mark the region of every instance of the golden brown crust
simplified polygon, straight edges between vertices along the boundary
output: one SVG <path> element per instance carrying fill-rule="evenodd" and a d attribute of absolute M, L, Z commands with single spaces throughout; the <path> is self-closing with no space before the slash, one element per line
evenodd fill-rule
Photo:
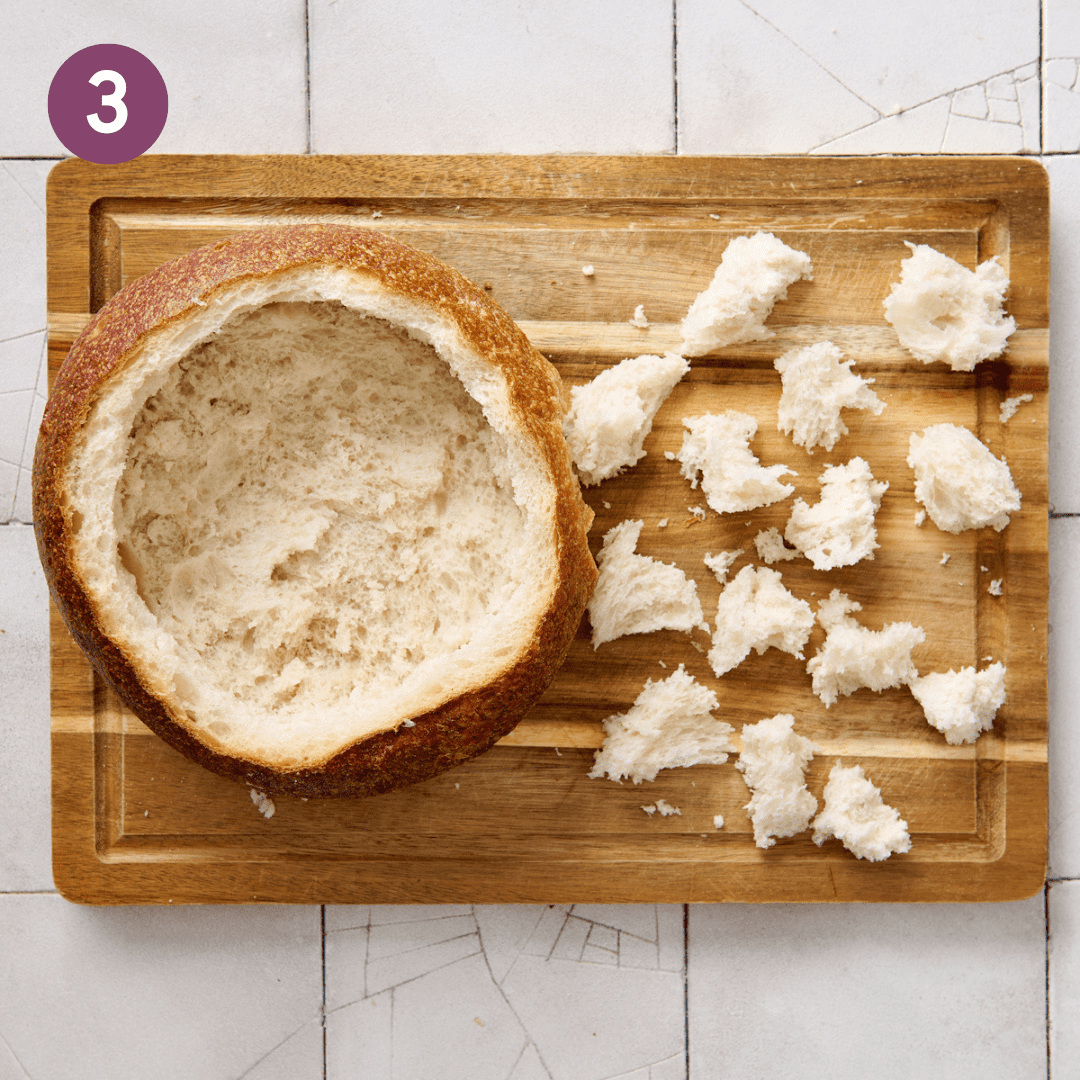
<path fill-rule="evenodd" d="M 332 225 L 297 225 L 250 232 L 189 253 L 125 287 L 96 314 L 73 345 L 57 377 L 41 426 L 34 462 L 33 509 L 39 552 L 51 593 L 76 642 L 128 707 L 170 745 L 209 769 L 270 792 L 312 796 L 364 796 L 422 780 L 481 753 L 512 729 L 550 682 L 572 642 L 597 575 L 585 538 L 592 516 L 582 499 L 561 432 L 562 408 L 558 375 L 502 309 L 459 273 L 438 260 L 372 230 Z M 74 567 L 72 514 L 66 500 L 68 459 L 104 383 L 133 359 L 151 334 L 201 311 L 209 298 L 249 281 L 312 266 L 343 268 L 377 278 L 383 289 L 426 304 L 456 324 L 466 344 L 503 371 L 517 418 L 547 461 L 556 489 L 555 528 L 559 544 L 556 593 L 524 657 L 481 690 L 461 695 L 404 727 L 360 740 L 318 767 L 292 770 L 275 768 L 218 752 L 175 719 L 165 703 L 150 693 L 140 680 L 135 665 L 100 628 L 92 603 Z"/>

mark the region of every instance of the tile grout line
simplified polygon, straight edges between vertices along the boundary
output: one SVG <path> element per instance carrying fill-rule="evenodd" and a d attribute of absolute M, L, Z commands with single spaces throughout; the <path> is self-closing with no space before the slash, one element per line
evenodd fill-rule
<path fill-rule="evenodd" d="M 1046 939 L 1046 949 L 1044 973 L 1045 985 L 1045 1020 L 1046 1060 L 1047 1080 L 1051 1080 L 1052 1064 L 1051 1060 L 1050 1027 L 1051 1022 L 1050 1011 L 1050 960 L 1049 951 L 1050 929 L 1050 906 L 1049 902 L 1050 882 L 1046 881 L 1043 892 L 1044 898 L 1044 923 Z"/>
<path fill-rule="evenodd" d="M 684 1055 L 686 1080 L 690 1080 L 691 1071 L 690 1060 L 689 1011 L 689 904 L 683 904 L 684 955 Z"/>
<path fill-rule="evenodd" d="M 305 77 L 305 100 L 306 154 L 310 155 L 312 150 L 311 97 L 310 15 L 310 0 L 304 0 L 304 21 L 305 55 L 304 73 Z"/>
<path fill-rule="evenodd" d="M 678 19 L 677 14 L 678 0 L 672 0 L 672 55 L 673 63 L 672 67 L 673 89 L 673 152 L 676 156 L 680 153 L 679 136 L 679 110 L 678 87 Z"/>
<path fill-rule="evenodd" d="M 321 963 L 321 1006 L 322 1050 L 322 1080 L 327 1080 L 328 1059 L 327 1052 L 327 1025 L 326 1021 L 327 1013 L 326 950 L 326 905 L 322 904 L 320 908 L 320 941 Z"/>

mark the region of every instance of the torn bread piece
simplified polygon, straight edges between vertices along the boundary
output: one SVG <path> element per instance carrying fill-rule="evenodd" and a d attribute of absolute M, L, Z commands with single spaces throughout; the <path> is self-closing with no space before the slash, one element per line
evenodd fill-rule
<path fill-rule="evenodd" d="M 843 408 L 865 409 L 879 416 L 886 406 L 868 386 L 875 380 L 862 378 L 851 371 L 854 360 L 844 360 L 842 351 L 830 341 L 822 341 L 806 347 L 789 350 L 774 361 L 774 366 L 781 375 L 782 391 L 778 409 L 778 429 L 792 437 L 794 443 L 805 448 L 809 454 L 819 445 L 829 452 L 841 436 L 849 431 L 841 418 Z"/>
<path fill-rule="evenodd" d="M 958 671 L 936 672 L 911 680 L 910 687 L 912 693 L 923 708 L 927 721 L 944 735 L 950 745 L 974 742 L 982 732 L 992 727 L 997 711 L 1006 700 L 1005 681 L 1006 667 L 998 661 L 979 673 L 974 666 L 962 668 Z"/>
<path fill-rule="evenodd" d="M 997 458 L 968 428 L 946 423 L 929 426 L 921 433 L 911 433 L 907 461 L 915 476 L 914 496 L 926 509 L 931 519 L 940 530 L 953 533 L 990 526 L 999 532 L 1009 524 L 1009 513 L 1020 510 L 1022 496 L 1014 484 L 1007 462 Z"/>
<path fill-rule="evenodd" d="M 711 715 L 718 707 L 717 694 L 695 680 L 680 663 L 677 670 L 662 681 L 649 680 L 628 712 L 609 717 L 603 721 L 605 736 L 602 748 L 595 753 L 595 765 L 588 775 L 592 778 L 608 777 L 615 782 L 629 777 L 635 784 L 654 780 L 660 770 L 704 764 L 723 764 L 736 749 L 730 740 L 735 728 Z"/>
<path fill-rule="evenodd" d="M 1016 329 L 1015 320 L 1004 314 L 1003 304 L 1009 281 L 1007 271 L 994 259 L 981 263 L 974 272 L 933 247 L 906 242 L 912 255 L 901 263 L 901 279 L 894 284 L 884 303 L 886 320 L 895 328 L 901 344 L 915 357 L 925 363 L 944 361 L 955 371 L 971 371 L 980 361 L 996 358 L 1005 350 L 1008 338 Z"/>
<path fill-rule="evenodd" d="M 875 480 L 867 463 L 862 457 L 855 457 L 843 465 L 829 466 L 820 474 L 821 500 L 812 507 L 801 498 L 795 499 L 784 535 L 786 540 L 810 559 L 817 571 L 852 565 L 864 559 L 873 559 L 878 543 L 874 520 L 883 495 L 889 486 L 888 482 Z"/>
<path fill-rule="evenodd" d="M 712 571 L 718 582 L 722 584 L 726 582 L 728 570 L 738 557 L 744 553 L 744 549 L 738 549 L 727 551 L 722 551 L 716 554 L 706 553 L 703 560 L 706 566 Z"/>
<path fill-rule="evenodd" d="M 779 714 L 742 728 L 743 750 L 735 764 L 751 792 L 751 800 L 746 806 L 753 825 L 756 847 L 765 848 L 773 846 L 776 838 L 789 837 L 807 829 L 819 803 L 805 785 L 805 771 L 817 748 L 812 741 L 795 733 L 793 729 L 794 717 L 790 714 Z"/>
<path fill-rule="evenodd" d="M 784 539 L 777 527 L 774 526 L 758 532 L 754 539 L 755 548 L 759 559 L 763 562 L 770 565 L 778 561 L 790 561 L 800 556 L 801 552 L 797 549 L 785 546 Z"/>
<path fill-rule="evenodd" d="M 849 612 L 861 610 L 860 604 L 835 588 L 828 598 L 820 602 L 817 617 L 827 634 L 825 642 L 806 666 L 812 678 L 812 689 L 828 708 L 835 703 L 839 695 L 847 696 L 863 687 L 877 692 L 906 685 L 919 676 L 911 657 L 911 650 L 926 639 L 924 630 L 907 622 L 889 623 L 877 632 L 859 624 Z"/>
<path fill-rule="evenodd" d="M 1016 396 L 1007 398 L 1000 403 L 999 410 L 999 419 L 1002 424 L 1007 423 L 1017 412 L 1021 404 L 1033 402 L 1034 398 L 1033 394 L 1029 393 L 1025 393 Z"/>
<path fill-rule="evenodd" d="M 866 776 L 861 765 L 845 767 L 838 760 L 831 770 L 823 795 L 824 808 L 813 821 L 813 840 L 819 847 L 830 838 L 838 838 L 846 849 L 861 859 L 880 862 L 894 853 L 905 853 L 910 850 L 911 842 L 907 824 L 896 809 L 884 803 L 879 790 Z"/>
<path fill-rule="evenodd" d="M 718 677 L 737 666 L 754 650 L 760 655 L 771 646 L 802 660 L 802 650 L 810 636 L 814 621 L 814 615 L 808 603 L 793 596 L 784 586 L 779 572 L 765 567 L 746 566 L 724 589 L 719 597 L 713 637 L 713 646 L 708 655 L 709 662 Z"/>
<path fill-rule="evenodd" d="M 786 474 L 797 475 L 785 465 L 762 466 L 748 445 L 757 431 L 757 420 L 748 414 L 727 411 L 721 414 L 706 414 L 682 419 L 686 430 L 677 459 L 681 464 L 681 472 L 695 490 L 699 484 L 709 506 L 718 513 L 741 512 L 772 504 L 789 496 L 794 490 L 794 486 L 780 482 L 779 477 Z"/>
<path fill-rule="evenodd" d="M 679 568 L 636 553 L 635 549 L 644 523 L 640 520 L 626 520 L 605 533 L 602 548 L 596 560 L 599 571 L 598 582 L 586 609 L 590 618 L 594 648 L 624 635 L 666 629 L 689 632 L 696 628 L 707 629 L 698 597 L 696 583 Z"/>
<path fill-rule="evenodd" d="M 812 265 L 809 256 L 786 245 L 771 233 L 759 232 L 754 235 L 737 237 L 729 243 L 708 287 L 695 298 L 681 324 L 683 356 L 697 357 L 728 344 L 766 339 L 773 334 L 763 326 L 777 300 L 785 298 L 790 285 L 803 278 L 812 279 Z"/>
<path fill-rule="evenodd" d="M 592 486 L 617 475 L 645 456 L 644 441 L 650 432 L 655 415 L 674 387 L 690 368 L 687 360 L 674 354 L 646 355 L 626 359 L 603 371 L 587 385 L 572 387 L 570 409 L 563 423 L 563 430 L 582 484 Z"/>

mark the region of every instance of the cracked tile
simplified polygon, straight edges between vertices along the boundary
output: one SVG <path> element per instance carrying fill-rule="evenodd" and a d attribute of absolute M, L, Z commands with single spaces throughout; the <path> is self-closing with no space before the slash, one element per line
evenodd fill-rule
<path fill-rule="evenodd" d="M 590 4 L 564 0 L 525 8 L 482 0 L 440 6 L 415 0 L 392 5 L 360 5 L 318 0 L 310 4 L 310 21 L 313 149 L 319 153 L 670 153 L 673 147 L 674 107 L 671 44 L 672 0 L 642 0 L 630 6 L 611 0 Z"/>
<path fill-rule="evenodd" d="M 639 1076 L 647 1080 L 684 1080 L 681 941 L 682 907 L 620 906 L 477 905 L 470 914 L 439 918 L 440 907 L 422 906 L 381 925 L 391 947 L 372 960 L 375 925 L 333 931 L 326 940 L 328 1078 L 351 1077 L 361 1056 L 378 1064 L 373 1074 L 399 1080 L 430 1076 L 491 1080 L 579 1080 Z M 681 962 L 676 970 L 661 970 L 661 946 L 667 958 L 677 926 Z M 457 957 L 441 951 L 455 942 L 475 941 L 475 952 Z M 345 918 L 327 907 L 327 928 Z M 642 962 L 634 948 L 646 950 L 648 962 Z M 373 908 L 385 921 L 386 909 Z M 474 933 L 449 938 L 473 927 Z"/>
<path fill-rule="evenodd" d="M 42 332 L 45 328 L 45 215 L 43 211 L 45 183 L 53 162 L 27 161 L 0 161 L 0 293 L 5 301 L 0 306 L 0 341 L 7 342 L 23 336 Z"/>
<path fill-rule="evenodd" d="M 1051 1076 L 1070 1077 L 1080 1075 L 1080 1031 L 1075 1020 L 1080 1014 L 1080 881 L 1054 882 L 1048 889 L 1048 939 L 1049 993 L 1048 1010 Z"/>
<path fill-rule="evenodd" d="M 897 109 L 906 110 L 1035 60 L 1040 54 L 1038 13 L 1029 0 L 987 0 L 976 8 L 968 4 L 943 4 L 935 0 L 909 0 L 902 9 L 853 4 L 845 0 L 827 0 L 814 4 L 794 4 L 787 0 L 746 0 L 746 5 L 816 61 L 861 100 L 885 116 Z"/>
<path fill-rule="evenodd" d="M 1047 1071 L 1045 1028 L 1045 913 L 1042 893 L 1029 900 L 1008 904 L 852 905 L 691 905 L 688 989 L 692 1080 L 751 1077 L 787 1080 L 808 1076 L 828 1076 L 834 1080 L 909 1080 L 913 1077 L 978 1077 L 982 1080 L 1046 1077 Z"/>
<path fill-rule="evenodd" d="M 879 114 L 802 49 L 740 0 L 679 0 L 678 15 L 679 153 L 765 154 L 806 152 L 840 133 L 856 129 L 873 121 Z M 784 86 L 799 86 L 799 94 L 785 93 Z"/>
<path fill-rule="evenodd" d="M 315 1080 L 322 1077 L 322 1039 L 318 1037 L 321 1001 L 319 911 L 309 907 L 199 907 L 87 908 L 70 904 L 58 895 L 0 895 L 0 990 L 2 1039 L 27 1076 L 65 1080 L 110 1080 L 167 1074 L 171 1080 Z"/>
<path fill-rule="evenodd" d="M 994 153 L 1011 154 L 1037 151 L 1039 147 L 1040 113 L 1038 71 L 1032 64 L 1025 64 L 1013 71 L 991 78 L 883 118 L 818 147 L 819 152 L 850 154 L 891 152 L 906 153 Z"/>
<path fill-rule="evenodd" d="M 38 558 L 33 530 L 29 525 L 13 524 L 0 527 L 0 595 L 5 599 L 0 612 L 0 670 L 5 694 L 0 714 L 0 743 L 5 761 L 9 763 L 4 784 L 0 786 L 0 820 L 3 824 L 3 841 L 0 845 L 0 892 L 51 891 L 53 887 L 51 860 L 48 610 L 48 592 Z M 5 1030 L 0 1019 L 0 1035 Z"/>

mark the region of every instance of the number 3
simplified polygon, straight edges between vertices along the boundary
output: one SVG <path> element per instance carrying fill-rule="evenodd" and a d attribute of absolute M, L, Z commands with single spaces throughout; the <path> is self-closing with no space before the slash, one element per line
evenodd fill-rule
<path fill-rule="evenodd" d="M 102 121 L 98 113 L 88 114 L 86 118 L 91 127 L 96 131 L 103 134 L 112 134 L 123 128 L 128 119 L 128 109 L 123 100 L 127 88 L 125 79 L 116 71 L 105 69 L 96 72 L 88 81 L 96 87 L 106 80 L 113 84 L 113 93 L 101 95 L 101 104 L 112 108 L 116 114 L 111 121 Z"/>

